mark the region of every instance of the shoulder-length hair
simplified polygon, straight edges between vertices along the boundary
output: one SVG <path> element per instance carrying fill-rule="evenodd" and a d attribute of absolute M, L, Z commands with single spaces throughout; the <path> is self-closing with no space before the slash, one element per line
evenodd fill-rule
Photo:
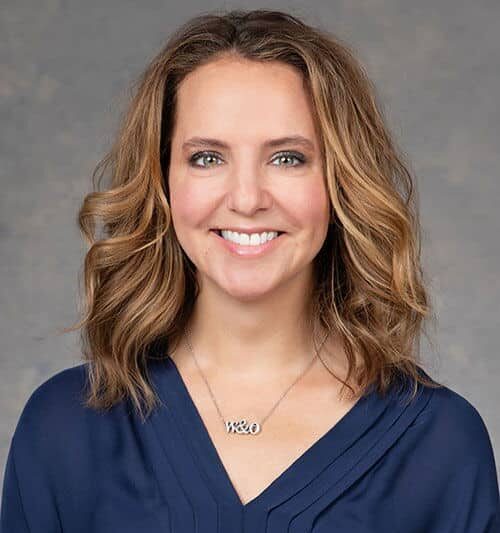
<path fill-rule="evenodd" d="M 176 91 L 182 79 L 194 69 L 227 53 L 255 61 L 280 61 L 299 70 L 312 102 L 315 123 L 318 127 L 325 181 L 331 203 L 331 223 L 323 247 L 314 259 L 316 285 L 311 297 L 313 322 L 341 333 L 348 364 L 347 382 L 353 375 L 362 394 L 372 383 L 383 395 L 399 374 L 412 378 L 415 394 L 419 383 L 431 386 L 437 384 L 419 369 L 419 337 L 430 311 L 420 260 L 420 229 L 414 184 L 410 173 L 385 124 L 371 82 L 349 48 L 325 29 L 311 27 L 291 14 L 261 9 L 204 13 L 184 23 L 170 38 L 134 84 L 134 91 L 111 149 L 98 163 L 92 175 L 94 190 L 86 196 L 78 214 L 79 227 L 90 246 L 84 261 L 85 312 L 82 321 L 65 331 L 81 328 L 84 358 L 88 363 L 89 387 L 86 406 L 106 410 L 125 397 L 130 399 L 143 419 L 159 402 L 148 376 L 147 359 L 154 353 L 166 356 L 169 345 L 179 339 L 189 318 L 198 290 L 194 266 L 179 245 L 171 222 L 168 181 L 171 136 L 176 114 Z M 100 191 L 101 179 L 108 172 L 111 186 Z M 98 238 L 95 224 L 102 220 L 102 234 Z M 356 366 L 356 353 L 363 364 Z"/>

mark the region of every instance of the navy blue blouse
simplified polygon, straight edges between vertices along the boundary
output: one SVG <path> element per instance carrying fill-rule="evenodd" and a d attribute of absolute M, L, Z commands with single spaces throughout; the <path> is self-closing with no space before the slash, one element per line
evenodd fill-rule
<path fill-rule="evenodd" d="M 500 531 L 499 490 L 494 456 L 488 432 L 478 411 L 464 398 L 447 387 L 436 389 L 419 386 L 417 398 L 408 402 L 409 380 L 382 398 L 373 387 L 332 427 L 256 497 L 243 506 L 174 361 L 168 358 L 150 363 L 149 374 L 163 404 L 143 424 L 125 400 L 103 414 L 82 406 L 82 390 L 86 382 L 86 363 L 66 369 L 52 376 L 34 391 L 24 407 L 10 445 L 4 476 L 0 525 L 0 533 L 192 533 L 283 533 L 398 533 L 491 533 Z"/>

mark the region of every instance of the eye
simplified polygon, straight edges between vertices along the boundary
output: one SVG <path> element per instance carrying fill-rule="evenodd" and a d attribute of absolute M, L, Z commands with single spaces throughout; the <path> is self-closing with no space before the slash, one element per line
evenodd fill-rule
<path fill-rule="evenodd" d="M 287 151 L 276 154 L 272 161 L 278 161 L 278 164 L 273 166 L 277 166 L 294 167 L 299 166 L 305 163 L 306 159 L 302 154 L 298 152 L 293 152 Z M 204 161 L 217 160 L 221 161 L 220 157 L 214 152 L 205 151 L 203 152 L 198 152 L 192 155 L 189 159 L 189 165 L 200 168 L 207 168 L 215 165 L 207 164 L 197 164 L 196 161 L 200 160 Z M 285 159 L 299 161 L 295 164 L 288 164 L 282 165 L 280 161 L 287 160 Z"/>
<path fill-rule="evenodd" d="M 200 165 L 195 163 L 197 160 L 202 159 L 200 160 L 205 160 L 209 158 L 216 159 L 220 159 L 215 152 L 198 152 L 194 154 L 189 158 L 189 162 L 192 166 L 202 168 L 207 168 L 213 165 L 207 164 L 209 165 Z"/>
<path fill-rule="evenodd" d="M 302 165 L 305 161 L 305 157 L 301 154 L 297 152 L 281 152 L 276 155 L 274 160 L 280 161 L 288 159 L 294 159 L 299 162 L 297 164 L 285 165 L 284 166 L 293 167 Z M 283 166 L 283 165 L 279 164 L 277 165 L 274 166 Z"/>

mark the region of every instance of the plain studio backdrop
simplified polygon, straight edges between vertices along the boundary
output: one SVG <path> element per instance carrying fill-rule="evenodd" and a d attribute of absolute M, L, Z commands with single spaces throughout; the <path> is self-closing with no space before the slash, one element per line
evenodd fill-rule
<path fill-rule="evenodd" d="M 499 352 L 500 330 L 500 150 L 498 133 L 500 122 L 500 35 L 498 31 L 500 3 L 495 0 L 460 0 L 333 0 L 300 2 L 240 3 L 150 1 L 3 0 L 0 6 L 0 368 L 0 465 L 3 473 L 9 443 L 22 408 L 33 389 L 61 369 L 80 363 L 78 333 L 59 335 L 56 329 L 71 325 L 77 319 L 78 277 L 85 249 L 76 224 L 76 214 L 85 193 L 91 189 L 91 171 L 108 146 L 128 95 L 129 85 L 164 42 L 169 32 L 194 14 L 212 9 L 265 7 L 288 10 L 312 24 L 327 28 L 350 44 L 374 82 L 388 123 L 416 178 L 423 231 L 423 264 L 431 283 L 430 294 L 438 320 L 431 344 L 422 338 L 422 356 L 433 376 L 466 397 L 479 411 L 489 431 L 497 461 L 500 466 L 500 356 Z"/>

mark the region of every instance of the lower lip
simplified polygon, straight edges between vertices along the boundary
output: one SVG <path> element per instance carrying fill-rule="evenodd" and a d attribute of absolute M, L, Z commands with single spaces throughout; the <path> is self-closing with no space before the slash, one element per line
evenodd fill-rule
<path fill-rule="evenodd" d="M 216 232 L 212 230 L 209 232 L 214 235 L 229 252 L 242 257 L 252 257 L 259 256 L 274 249 L 280 242 L 285 233 L 283 233 L 271 240 L 259 245 L 241 245 L 225 239 Z"/>

